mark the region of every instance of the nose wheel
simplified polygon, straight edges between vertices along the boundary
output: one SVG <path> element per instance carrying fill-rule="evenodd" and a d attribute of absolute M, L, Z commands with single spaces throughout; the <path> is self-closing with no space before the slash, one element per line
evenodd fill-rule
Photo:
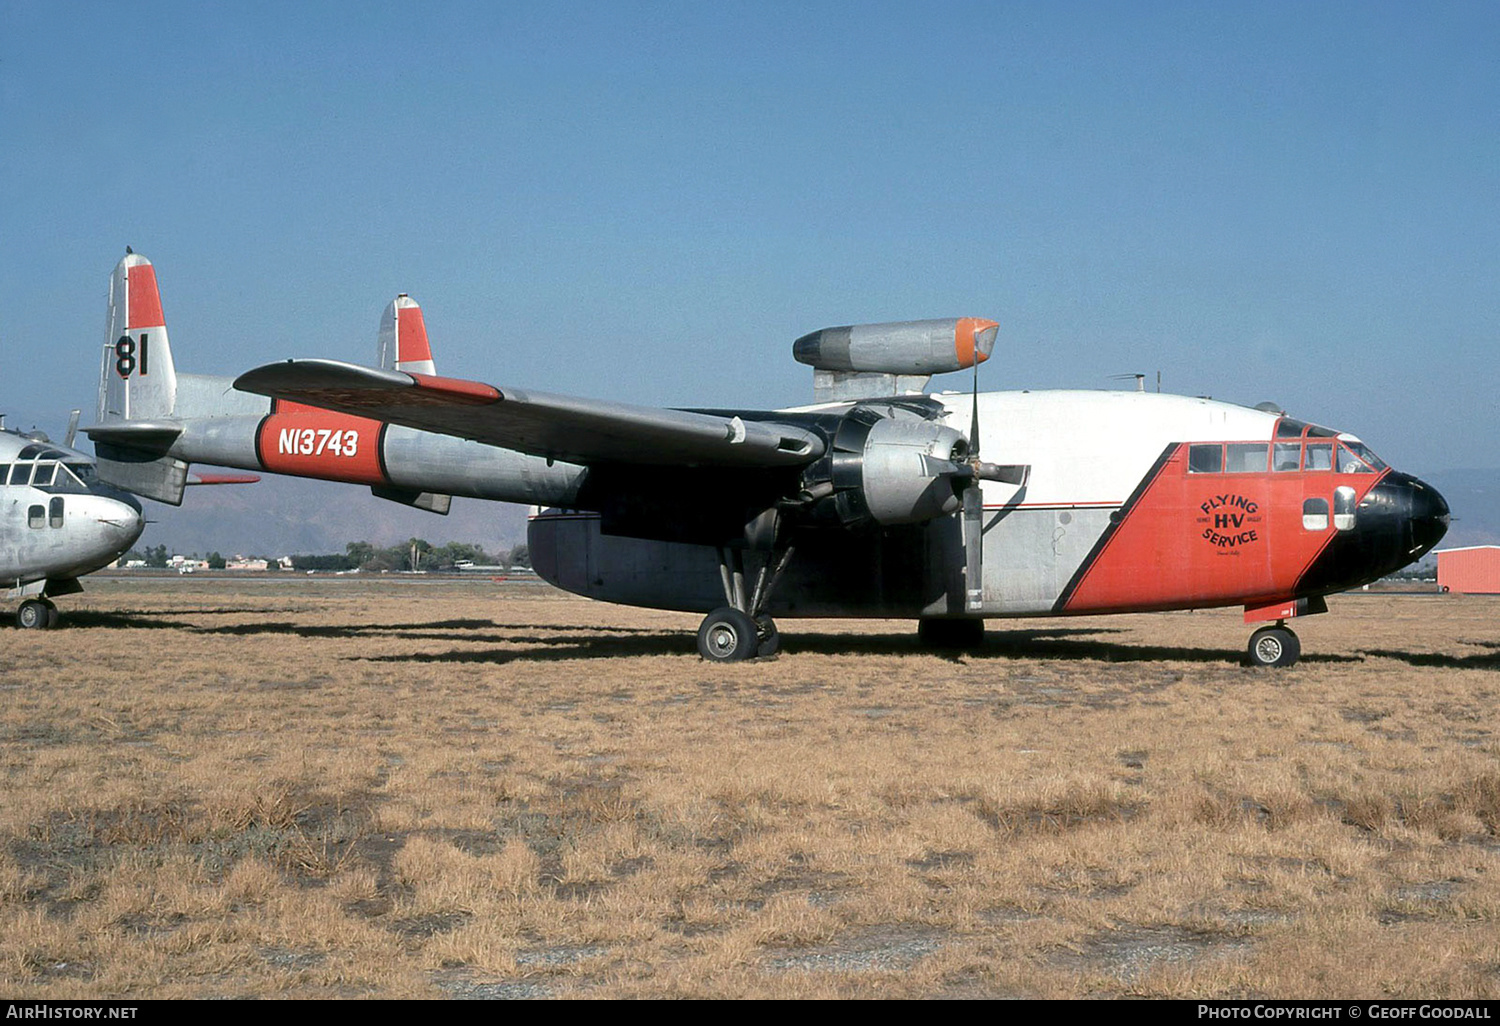
<path fill-rule="evenodd" d="M 1296 663 L 1300 655 L 1300 643 L 1295 633 L 1278 621 L 1277 625 L 1262 627 L 1253 633 L 1248 643 L 1248 654 L 1251 665 L 1267 667 L 1286 667 Z"/>

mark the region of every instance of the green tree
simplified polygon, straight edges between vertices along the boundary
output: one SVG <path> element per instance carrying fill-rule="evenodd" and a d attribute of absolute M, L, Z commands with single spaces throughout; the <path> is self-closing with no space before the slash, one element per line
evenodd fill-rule
<path fill-rule="evenodd" d="M 214 570 L 221 570 L 225 569 L 227 561 L 218 551 L 212 551 L 206 558 L 209 569 Z"/>

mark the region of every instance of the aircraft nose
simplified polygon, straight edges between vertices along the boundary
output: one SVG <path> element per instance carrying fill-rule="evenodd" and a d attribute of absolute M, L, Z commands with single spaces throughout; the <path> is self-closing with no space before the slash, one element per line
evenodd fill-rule
<path fill-rule="evenodd" d="M 99 508 L 95 518 L 103 530 L 107 541 L 107 546 L 122 551 L 129 548 L 143 533 L 145 522 L 140 509 L 132 504 L 112 499 L 101 498 Z"/>
<path fill-rule="evenodd" d="M 1412 535 L 1412 559 L 1417 558 L 1429 551 L 1442 539 L 1448 530 L 1450 519 L 1450 508 L 1441 494 L 1431 485 L 1412 477 L 1407 485 L 1410 495 L 1409 517 Z"/>

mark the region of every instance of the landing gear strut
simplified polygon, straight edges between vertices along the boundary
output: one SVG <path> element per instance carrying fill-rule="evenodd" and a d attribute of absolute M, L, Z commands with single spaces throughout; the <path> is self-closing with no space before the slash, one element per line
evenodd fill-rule
<path fill-rule="evenodd" d="M 1278 621 L 1275 625 L 1262 627 L 1253 633 L 1248 643 L 1248 654 L 1251 665 L 1267 667 L 1286 667 L 1296 663 L 1300 655 L 1300 643 L 1296 634 L 1284 625 L 1284 621 Z"/>
<path fill-rule="evenodd" d="M 48 600 L 44 598 L 27 600 L 20 605 L 16 615 L 17 625 L 24 629 L 44 629 L 57 626 L 60 616 L 55 606 Z"/>
<path fill-rule="evenodd" d="M 772 618 L 762 611 L 792 556 L 795 548 L 788 545 L 777 560 L 774 550 L 769 554 L 757 577 L 753 592 L 746 596 L 743 552 L 737 549 L 719 548 L 720 571 L 727 605 L 714 610 L 704 619 L 698 632 L 698 651 L 704 659 L 717 662 L 731 662 L 774 655 L 779 649 L 779 634 Z"/>

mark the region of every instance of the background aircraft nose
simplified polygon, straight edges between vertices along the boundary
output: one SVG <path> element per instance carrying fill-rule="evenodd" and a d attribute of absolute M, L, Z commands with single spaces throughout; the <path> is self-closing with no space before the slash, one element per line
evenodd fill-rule
<path fill-rule="evenodd" d="M 138 506 L 111 498 L 97 497 L 94 518 L 102 528 L 109 545 L 123 551 L 131 546 L 143 533 L 145 522 Z"/>

